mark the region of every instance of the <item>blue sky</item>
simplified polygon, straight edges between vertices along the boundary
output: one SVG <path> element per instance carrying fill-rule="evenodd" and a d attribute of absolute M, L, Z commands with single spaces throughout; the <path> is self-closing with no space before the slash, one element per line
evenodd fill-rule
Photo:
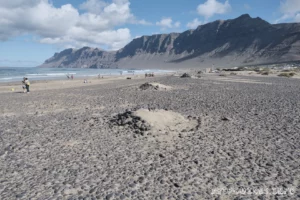
<path fill-rule="evenodd" d="M 99 47 L 108 50 L 116 50 L 122 47 L 135 38 L 144 35 L 149 35 L 162 33 L 181 32 L 218 19 L 230 19 L 235 18 L 243 14 L 248 13 L 253 17 L 260 17 L 271 23 L 296 22 L 300 22 L 300 0 L 16 0 L 12 1 L 0 0 L 0 66 L 8 66 L 23 67 L 36 66 L 42 63 L 56 52 L 58 52 L 66 48 L 79 48 L 84 46 Z"/>

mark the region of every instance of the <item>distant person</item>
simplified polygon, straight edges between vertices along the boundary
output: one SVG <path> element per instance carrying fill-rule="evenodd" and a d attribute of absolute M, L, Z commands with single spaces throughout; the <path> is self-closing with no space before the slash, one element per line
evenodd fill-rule
<path fill-rule="evenodd" d="M 74 78 L 73 73 L 71 76 L 72 81 Z"/>
<path fill-rule="evenodd" d="M 87 81 L 88 80 L 84 79 L 84 83 L 87 83 Z"/>
<path fill-rule="evenodd" d="M 98 79 L 100 79 L 100 74 L 98 74 Z"/>
<path fill-rule="evenodd" d="M 27 92 L 26 91 L 25 78 L 24 76 L 22 83 L 23 93 Z"/>
<path fill-rule="evenodd" d="M 24 81 L 27 93 L 29 93 L 30 92 L 29 87 L 30 87 L 30 83 L 28 79 L 29 78 L 25 78 L 25 81 Z"/>

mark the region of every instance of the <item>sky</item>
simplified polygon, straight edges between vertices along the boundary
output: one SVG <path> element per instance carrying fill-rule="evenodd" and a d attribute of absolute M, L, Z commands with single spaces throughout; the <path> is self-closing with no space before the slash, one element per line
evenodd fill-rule
<path fill-rule="evenodd" d="M 182 32 L 188 29 L 193 29 L 200 25 L 220 19 L 226 20 L 236 18 L 243 14 L 248 13 L 252 17 L 259 17 L 273 24 L 277 23 L 296 22 L 300 22 L 300 0 L 10 0 L 0 0 L 0 66 L 17 67 L 34 67 L 41 64 L 47 59 L 51 57 L 55 52 L 59 52 L 67 48 L 80 48 L 85 46 L 101 48 L 107 50 L 117 50 L 123 47 L 133 39 L 145 35 L 149 35 L 174 32 Z"/>

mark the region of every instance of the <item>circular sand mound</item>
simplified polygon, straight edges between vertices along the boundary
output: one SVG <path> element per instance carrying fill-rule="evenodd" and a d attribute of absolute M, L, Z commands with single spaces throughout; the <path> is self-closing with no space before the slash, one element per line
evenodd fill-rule
<path fill-rule="evenodd" d="M 140 109 L 136 111 L 132 114 L 143 119 L 146 123 L 150 125 L 153 130 L 160 131 L 175 131 L 179 132 L 186 131 L 193 131 L 198 125 L 198 121 L 196 120 L 186 119 L 185 117 L 178 113 L 172 111 L 160 110 L 156 110 Z"/>
<path fill-rule="evenodd" d="M 152 86 L 153 84 L 153 86 L 158 88 L 160 90 L 171 90 L 172 88 L 173 87 L 169 86 L 159 83 L 151 83 Z"/>
<path fill-rule="evenodd" d="M 132 129 L 136 133 L 142 135 L 153 135 L 160 136 L 163 132 L 163 134 L 168 133 L 176 133 L 193 131 L 198 129 L 200 123 L 197 119 L 190 117 L 186 118 L 180 114 L 172 111 L 162 110 L 158 110 L 141 109 L 134 111 L 127 111 L 123 113 L 119 114 L 115 116 L 110 121 L 111 126 L 120 126 Z"/>
<path fill-rule="evenodd" d="M 158 83 L 147 83 L 149 82 L 142 84 L 139 88 L 142 90 L 169 90 L 173 88 L 170 86 L 165 85 Z"/>

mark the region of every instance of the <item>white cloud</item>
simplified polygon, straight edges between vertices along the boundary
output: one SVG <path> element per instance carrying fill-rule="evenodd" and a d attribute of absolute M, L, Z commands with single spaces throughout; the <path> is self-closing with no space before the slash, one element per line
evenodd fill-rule
<path fill-rule="evenodd" d="M 156 25 L 162 27 L 160 28 L 164 29 L 179 28 L 181 24 L 179 21 L 173 23 L 173 22 L 172 18 L 168 17 L 166 18 L 162 18 L 161 21 L 157 22 L 156 21 Z"/>
<path fill-rule="evenodd" d="M 40 0 L 15 0 L 11 1 L 5 0 L 0 0 L 0 3 L 1 7 L 12 8 L 28 7 L 33 6 L 42 1 Z"/>
<path fill-rule="evenodd" d="M 88 11 L 90 13 L 97 14 L 101 14 L 101 12 L 106 5 L 107 7 L 107 3 L 103 1 L 97 0 L 90 0 L 85 2 L 80 5 L 80 9 Z"/>
<path fill-rule="evenodd" d="M 230 11 L 231 9 L 231 5 L 230 5 L 228 0 L 227 0 L 223 3 L 220 2 L 216 0 L 207 0 L 205 3 L 198 5 L 197 10 L 199 15 L 203 16 L 207 19 L 215 15 L 216 14 L 224 14 Z"/>
<path fill-rule="evenodd" d="M 143 19 L 141 20 L 135 20 L 132 22 L 136 24 L 147 25 L 152 25 L 152 23 L 147 21 Z"/>
<path fill-rule="evenodd" d="M 200 22 L 198 18 L 196 18 L 192 21 L 187 23 L 187 27 L 191 29 L 195 29 L 196 28 L 200 25 L 203 24 L 201 21 Z"/>
<path fill-rule="evenodd" d="M 93 32 L 91 35 L 91 32 L 86 30 L 86 29 L 75 27 L 73 27 L 66 36 L 62 37 L 52 38 L 45 38 L 41 39 L 40 43 L 53 44 L 59 44 L 63 43 L 70 44 L 74 47 L 83 46 L 96 46 L 92 44 L 98 44 L 109 45 L 111 50 L 116 50 L 124 46 L 128 41 L 131 37 L 130 32 L 130 30 L 126 28 L 122 29 L 114 30 L 110 30 L 99 32 Z"/>
<path fill-rule="evenodd" d="M 174 27 L 177 28 L 179 28 L 181 24 L 179 21 L 178 21 L 174 23 Z"/>
<path fill-rule="evenodd" d="M 156 21 L 156 25 L 161 26 L 163 28 L 172 28 L 172 19 L 170 18 L 165 18 L 161 19 L 161 21 L 157 22 Z"/>
<path fill-rule="evenodd" d="M 282 16 L 274 22 L 277 23 L 282 22 L 288 20 L 290 20 L 298 22 L 300 21 L 300 1 L 298 0 L 283 0 L 285 1 L 281 1 L 280 6 L 280 11 L 282 14 Z"/>
<path fill-rule="evenodd" d="M 295 17 L 295 22 L 300 22 L 300 13 L 298 13 Z"/>
<path fill-rule="evenodd" d="M 139 20 L 131 13 L 129 0 L 113 0 L 109 3 L 102 0 L 87 0 L 80 5 L 81 13 L 69 3 L 58 8 L 51 4 L 49 0 L 13 0 L 15 1 L 0 0 L 0 40 L 6 40 L 12 37 L 24 34 L 34 34 L 40 37 L 40 42 L 44 43 L 78 47 L 87 46 L 107 46 L 111 49 L 117 49 L 123 47 L 131 38 L 130 30 L 126 28 L 115 29 L 115 27 L 129 23 L 148 25 L 150 23 L 144 20 Z"/>
<path fill-rule="evenodd" d="M 300 12 L 300 1 L 298 0 L 284 0 L 286 1 L 281 1 L 280 5 L 280 9 L 282 13 L 287 14 L 295 14 L 299 12 Z"/>
<path fill-rule="evenodd" d="M 251 6 L 250 5 L 245 3 L 244 6 L 244 7 L 246 10 L 250 10 L 251 8 Z"/>

